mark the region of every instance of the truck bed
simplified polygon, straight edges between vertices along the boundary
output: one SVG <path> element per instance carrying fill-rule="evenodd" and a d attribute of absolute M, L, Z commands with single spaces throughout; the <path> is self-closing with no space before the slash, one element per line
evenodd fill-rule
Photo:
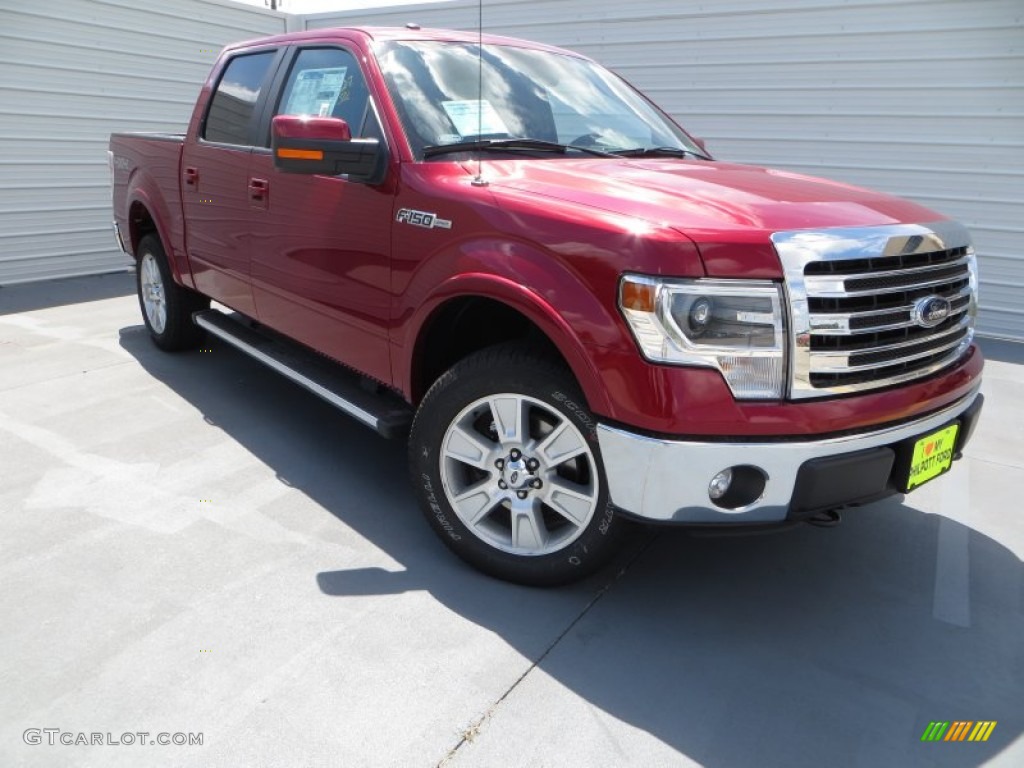
<path fill-rule="evenodd" d="M 181 264 L 184 253 L 184 231 L 181 205 L 180 166 L 185 134 L 155 132 L 151 133 L 115 133 L 110 136 L 109 148 L 113 184 L 112 203 L 115 220 L 126 237 L 126 247 L 132 252 L 130 212 L 127 203 L 131 191 L 142 188 L 149 204 L 149 210 L 161 234 L 173 265 Z"/>

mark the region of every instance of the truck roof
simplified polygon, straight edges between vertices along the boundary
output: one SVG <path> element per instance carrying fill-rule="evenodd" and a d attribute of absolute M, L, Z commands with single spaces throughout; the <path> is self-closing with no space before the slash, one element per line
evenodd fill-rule
<path fill-rule="evenodd" d="M 435 28 L 393 27 L 357 26 L 353 27 L 331 27 L 283 34 L 253 39 L 231 44 L 225 47 L 225 52 L 261 45 L 274 44 L 287 44 L 314 40 L 319 41 L 328 40 L 334 37 L 341 39 L 350 39 L 355 36 L 360 36 L 369 41 L 435 41 L 469 43 L 476 43 L 481 37 L 477 32 Z M 576 52 L 523 39 L 487 34 L 482 34 L 484 44 L 513 46 L 547 51 L 582 58 L 587 58 Z"/>

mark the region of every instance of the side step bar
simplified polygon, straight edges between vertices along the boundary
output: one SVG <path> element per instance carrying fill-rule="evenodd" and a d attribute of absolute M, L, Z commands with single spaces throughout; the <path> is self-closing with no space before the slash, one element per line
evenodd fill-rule
<path fill-rule="evenodd" d="M 226 314 L 214 309 L 195 312 L 193 319 L 196 324 L 239 350 L 270 367 L 385 437 L 402 437 L 408 432 L 413 416 L 412 407 L 392 393 L 377 394 L 364 389 L 365 378 L 275 334 L 256 329 L 247 318 L 237 314 Z"/>

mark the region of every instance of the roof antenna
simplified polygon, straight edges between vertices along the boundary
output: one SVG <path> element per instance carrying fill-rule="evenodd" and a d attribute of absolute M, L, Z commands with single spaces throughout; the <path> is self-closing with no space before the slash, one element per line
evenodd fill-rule
<path fill-rule="evenodd" d="M 478 103 L 477 107 L 478 113 L 478 126 L 477 141 L 482 141 L 483 111 L 482 86 L 482 70 L 483 66 L 482 57 L 482 6 L 483 0 L 478 0 Z M 489 185 L 482 175 L 482 162 L 483 152 L 481 148 L 477 157 L 478 165 L 476 177 L 471 181 L 472 185 L 481 187 Z"/>

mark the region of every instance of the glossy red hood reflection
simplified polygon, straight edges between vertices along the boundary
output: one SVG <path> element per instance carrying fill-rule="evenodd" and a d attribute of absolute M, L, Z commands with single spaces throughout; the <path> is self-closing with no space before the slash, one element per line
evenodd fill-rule
<path fill-rule="evenodd" d="M 575 202 L 589 207 L 625 214 L 679 230 L 697 242 L 720 243 L 734 235 L 748 242 L 753 230 L 763 238 L 774 231 L 823 227 L 880 225 L 911 222 L 922 223 L 945 218 L 929 210 L 899 198 L 844 184 L 778 170 L 718 162 L 672 159 L 559 159 L 541 160 L 485 161 L 485 175 L 495 188 L 511 187 L 540 196 Z"/>

